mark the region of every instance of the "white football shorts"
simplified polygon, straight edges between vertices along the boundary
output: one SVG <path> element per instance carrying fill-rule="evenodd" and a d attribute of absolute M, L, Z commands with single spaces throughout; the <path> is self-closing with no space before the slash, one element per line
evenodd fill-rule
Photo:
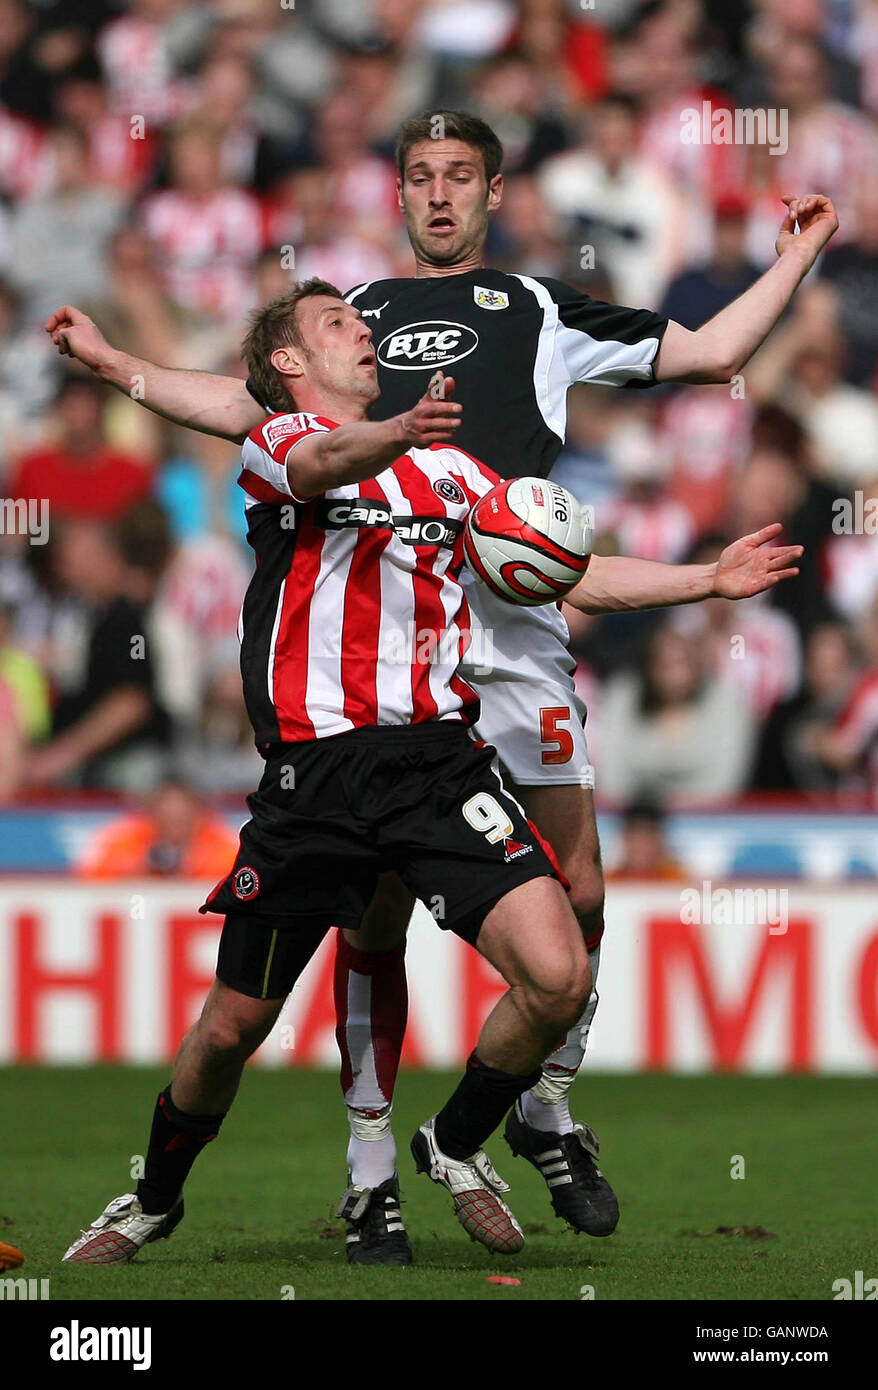
<path fill-rule="evenodd" d="M 503 769 L 510 780 L 523 786 L 561 784 L 594 787 L 584 730 L 586 707 L 574 690 L 575 661 L 568 649 L 569 634 L 566 622 L 555 604 L 527 608 L 501 600 L 464 568 L 461 574 L 472 616 L 472 642 L 460 666 L 460 674 L 476 691 L 482 703 L 474 734 L 497 749 Z"/>

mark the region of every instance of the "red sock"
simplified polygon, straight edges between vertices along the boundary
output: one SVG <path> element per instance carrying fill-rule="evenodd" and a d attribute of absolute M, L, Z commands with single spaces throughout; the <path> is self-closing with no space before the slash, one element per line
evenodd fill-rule
<path fill-rule="evenodd" d="M 405 966 L 405 942 L 383 953 L 364 952 L 350 946 L 340 929 L 335 936 L 337 941 L 334 976 L 334 996 L 337 1022 L 336 1036 L 341 1056 L 341 1083 L 346 1105 L 360 1110 L 379 1111 L 391 1103 L 401 1054 L 407 1018 L 408 999 Z"/>

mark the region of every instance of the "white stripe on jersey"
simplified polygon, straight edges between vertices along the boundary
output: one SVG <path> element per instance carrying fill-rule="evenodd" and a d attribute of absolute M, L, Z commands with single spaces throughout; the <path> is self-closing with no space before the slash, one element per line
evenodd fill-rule
<path fill-rule="evenodd" d="M 443 560 L 441 556 L 434 568 L 434 572 L 441 573 L 442 581 L 438 596 L 445 615 L 441 639 L 445 650 L 449 655 L 458 653 L 462 632 L 456 618 L 460 608 L 460 580 L 449 578 L 447 571 L 451 553 L 447 551 Z M 469 468 L 465 475 L 459 465 L 460 454 L 450 454 L 453 461 L 450 465 L 444 451 L 417 450 L 412 452 L 419 466 L 433 483 L 457 467 L 460 476 L 464 476 L 469 487 L 483 496 L 494 486 L 493 480 L 481 473 L 471 460 L 467 460 Z M 439 692 L 434 686 L 435 667 L 430 669 L 430 690 L 439 704 Z"/>
<path fill-rule="evenodd" d="M 310 606 L 308 633 L 308 662 L 305 710 L 313 725 L 317 737 L 332 735 L 354 729 L 354 723 L 343 714 L 345 697 L 341 670 L 346 587 L 359 532 L 355 531 L 328 533 L 322 550 L 320 566 Z"/>
<path fill-rule="evenodd" d="M 534 385 L 537 404 L 547 426 L 563 441 L 566 430 L 566 392 L 571 383 L 568 369 L 562 356 L 555 352 L 556 335 L 559 325 L 558 308 L 547 288 L 529 276 L 515 275 L 517 279 L 534 295 L 543 311 L 543 323 L 539 333 L 534 368 Z"/>
<path fill-rule="evenodd" d="M 270 640 L 267 667 L 267 688 L 268 698 L 271 704 L 275 705 L 274 675 L 276 644 L 281 621 L 287 579 L 283 579 L 280 587 L 275 617 Z M 240 621 L 240 637 L 243 638 L 243 606 Z"/>
<path fill-rule="evenodd" d="M 612 339 L 596 339 L 582 330 L 569 328 L 560 321 L 559 308 L 546 288 L 530 277 L 517 275 L 517 279 L 534 294 L 544 312 L 544 321 L 539 340 L 534 378 L 538 403 L 547 425 L 563 439 L 566 425 L 566 388 L 577 382 L 614 386 L 623 385 L 633 380 L 651 381 L 652 365 L 659 347 L 659 337 L 650 337 L 631 344 Z M 564 402 L 563 415 L 552 408 L 552 384 L 555 389 L 554 398 Z"/>
<path fill-rule="evenodd" d="M 346 303 L 352 304 L 356 298 L 370 288 L 371 285 L 377 282 L 367 282 L 349 291 L 344 297 Z"/>
<path fill-rule="evenodd" d="M 393 710 L 393 722 L 403 724 L 411 721 L 414 707 L 412 692 L 412 653 L 409 635 L 415 625 L 415 597 L 413 576 L 417 561 L 415 547 L 396 547 L 392 543 L 383 550 L 380 560 L 381 607 L 379 617 L 379 636 L 377 674 L 377 695 L 378 709 Z M 413 515 L 412 508 L 392 471 L 388 468 L 375 478 L 395 515 Z M 408 659 L 403 661 L 403 650 L 408 653 Z"/>

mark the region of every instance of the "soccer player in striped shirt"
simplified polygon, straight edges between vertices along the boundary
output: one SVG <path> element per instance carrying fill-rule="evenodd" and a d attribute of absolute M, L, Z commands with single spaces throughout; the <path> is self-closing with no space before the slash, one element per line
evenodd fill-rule
<path fill-rule="evenodd" d="M 434 370 L 453 370 L 458 399 L 465 407 L 457 442 L 504 477 L 548 473 L 563 444 L 567 390 L 574 381 L 637 388 L 659 381 L 724 382 L 740 371 L 774 326 L 837 225 L 834 207 L 822 194 L 789 197 L 776 244 L 778 259 L 744 294 L 696 332 L 648 311 L 603 304 L 557 281 L 505 274 L 484 267 L 488 221 L 502 200 L 502 146 L 488 125 L 467 113 L 440 111 L 406 122 L 398 144 L 399 198 L 416 261 L 416 276 L 358 287 L 347 295 L 375 330 L 380 397 L 370 411 L 373 420 L 399 413 L 413 384 L 424 390 Z M 514 609 L 471 587 L 470 598 L 484 627 L 493 629 L 494 660 L 489 673 L 461 668 L 481 697 L 480 733 L 495 746 L 517 797 L 557 850 L 596 978 L 603 927 L 603 883 L 582 705 L 575 693 L 564 622 L 555 609 Z M 365 928 L 358 938 L 339 936 L 336 976 L 343 1086 L 351 1127 L 348 1157 L 354 1186 L 375 1187 L 393 1170 L 396 1150 L 390 1124 L 393 1089 L 405 1025 L 404 940 L 413 899 L 398 883 L 384 877 Z M 541 1171 L 539 1155 L 560 1148 L 566 1181 L 549 1187 L 554 1210 L 577 1229 L 604 1236 L 617 1224 L 618 1206 L 610 1185 L 597 1168 L 597 1141 L 589 1126 L 573 1124 L 568 1101 L 597 1002 L 595 992 L 539 1081 L 511 1110 L 505 1134 L 512 1147 Z M 141 403 L 182 424 L 239 441 L 263 419 L 261 408 L 240 380 L 160 367 L 112 350 L 86 315 L 65 305 L 46 324 L 55 341 L 123 392 L 137 379 Z M 280 408 L 271 383 L 255 372 L 250 384 L 267 409 Z"/>
<path fill-rule="evenodd" d="M 499 481 L 495 473 L 454 445 L 462 414 L 449 378 L 436 396 L 428 390 L 414 409 L 376 423 L 364 418 L 378 391 L 373 333 L 361 314 L 324 281 L 310 281 L 256 312 L 244 347 L 248 362 L 274 374 L 291 407 L 254 427 L 243 445 L 241 478 L 256 566 L 242 609 L 241 662 L 247 708 L 266 767 L 233 866 L 200 909 L 225 914 L 215 979 L 202 1014 L 180 1045 L 171 1082 L 156 1103 L 143 1178 L 135 1192 L 116 1198 L 68 1250 L 64 1259 L 88 1263 L 128 1262 L 145 1243 L 170 1235 L 183 1215 L 182 1187 L 197 1155 L 219 1132 L 249 1058 L 274 1026 L 287 995 L 330 928 L 359 931 L 382 872 L 396 873 L 419 900 L 443 906 L 438 922 L 478 949 L 509 985 L 485 1022 L 459 1085 L 442 1109 L 418 1128 L 411 1145 L 417 1168 L 448 1191 L 463 1229 L 495 1253 L 515 1253 L 525 1244 L 521 1228 L 501 1195 L 507 1190 L 481 1147 L 519 1097 L 539 1081 L 543 1061 L 584 1008 L 592 989 L 592 966 L 553 851 L 500 781 L 493 748 L 471 734 L 479 698 L 459 670 L 470 636 L 471 616 L 462 577 L 464 523 L 472 504 Z M 592 612 L 643 601 L 686 602 L 719 592 L 742 597 L 794 576 L 801 547 L 768 548 L 774 527 L 731 546 L 716 565 L 672 567 L 601 559 L 571 598 Z M 379 1185 L 349 1192 L 348 1246 L 381 1250 L 382 1263 L 408 1264 L 412 1255 L 399 1210 L 399 1179 L 394 1171 Z"/>

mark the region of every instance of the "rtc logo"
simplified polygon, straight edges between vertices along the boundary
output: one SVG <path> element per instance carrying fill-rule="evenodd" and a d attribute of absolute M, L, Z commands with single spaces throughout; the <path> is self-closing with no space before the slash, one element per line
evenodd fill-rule
<path fill-rule="evenodd" d="M 475 350 L 479 342 L 479 335 L 468 326 L 448 321 L 434 320 L 407 325 L 387 335 L 380 344 L 377 351 L 378 360 L 383 366 L 398 370 L 418 370 L 427 367 L 445 366 L 463 359 Z"/>
<path fill-rule="evenodd" d="M 251 866 L 242 866 L 234 875 L 232 883 L 233 892 L 239 900 L 247 900 L 257 895 L 260 891 L 261 883 L 258 873 Z"/>

